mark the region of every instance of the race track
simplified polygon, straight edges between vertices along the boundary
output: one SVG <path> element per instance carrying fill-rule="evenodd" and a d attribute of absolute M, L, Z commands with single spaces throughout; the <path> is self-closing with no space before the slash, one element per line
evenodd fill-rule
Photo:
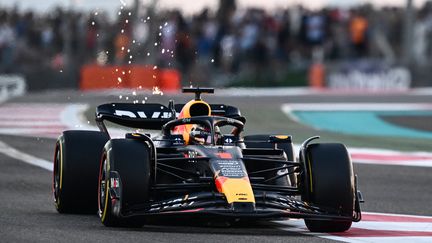
<path fill-rule="evenodd" d="M 96 215 L 60 215 L 55 211 L 51 194 L 51 171 L 22 162 L 33 158 L 48 162 L 52 160 L 55 138 L 61 130 L 70 126 L 57 113 L 70 104 L 87 104 L 91 107 L 101 103 L 119 101 L 118 94 L 79 93 L 71 91 L 33 94 L 11 100 L 0 106 L 1 115 L 0 120 L 0 176 L 0 242 L 118 242 L 122 241 L 187 242 L 203 242 L 207 241 L 226 242 L 321 242 L 337 240 L 356 242 L 398 242 L 417 241 L 432 242 L 432 209 L 430 205 L 432 198 L 432 167 L 367 164 L 354 163 L 354 169 L 359 177 L 360 188 L 367 202 L 361 206 L 365 212 L 372 212 L 381 214 L 365 213 L 365 221 L 353 226 L 353 230 L 341 235 L 305 234 L 302 221 L 292 220 L 285 222 L 274 222 L 227 227 L 222 225 L 204 226 L 192 221 L 147 225 L 140 229 L 119 229 L 107 228 L 102 225 Z M 432 97 L 428 95 L 376 95 L 372 96 L 350 95 L 313 95 L 304 94 L 272 97 L 213 96 L 208 101 L 239 106 L 248 119 L 247 126 L 249 133 L 261 133 L 268 132 L 279 133 L 291 129 L 283 124 L 287 118 L 280 109 L 282 104 L 331 102 L 384 103 L 428 103 Z M 265 119 L 269 121 L 264 126 L 256 112 L 264 109 L 271 111 Z M 166 103 L 170 97 L 148 95 L 148 101 Z M 19 151 L 26 156 L 14 156 L 11 151 Z M 175 100 L 185 101 L 188 97 L 176 96 Z M 418 148 L 426 152 L 427 142 Z M 405 215 L 430 216 L 428 217 L 400 216 Z M 307 134 L 300 131 L 299 136 Z M 46 104 L 54 104 L 48 108 Z M 386 214 L 399 214 L 395 216 Z"/>

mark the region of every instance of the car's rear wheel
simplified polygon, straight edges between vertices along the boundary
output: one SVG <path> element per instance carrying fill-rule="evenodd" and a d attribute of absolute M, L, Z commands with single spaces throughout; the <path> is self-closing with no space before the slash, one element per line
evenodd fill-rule
<path fill-rule="evenodd" d="M 340 216 L 344 216 L 349 218 L 353 216 L 354 200 L 354 178 L 352 164 L 349 154 L 346 148 L 343 144 L 333 143 L 327 143 L 323 144 L 311 144 L 306 149 L 305 168 L 306 168 L 303 185 L 308 188 L 303 188 L 302 200 L 317 206 L 329 209 Z M 351 226 L 353 220 L 327 220 L 305 219 L 305 223 L 308 229 L 313 232 L 342 232 L 348 230 Z"/>
<path fill-rule="evenodd" d="M 274 145 L 268 142 L 270 135 L 249 135 L 244 137 L 244 141 L 246 148 L 269 149 L 274 147 Z M 284 186 L 295 185 L 297 180 L 296 176 L 293 171 L 293 168 L 289 168 L 290 173 L 289 176 L 280 178 L 275 180 L 275 184 Z M 292 143 L 277 143 L 277 147 L 285 152 L 288 161 L 295 161 L 294 152 Z M 272 175 L 272 177 L 277 175 L 276 173 Z M 263 142 L 257 142 L 261 140 Z M 259 169 L 264 169 L 263 167 Z"/>
<path fill-rule="evenodd" d="M 100 159 L 104 145 L 109 139 L 107 134 L 95 131 L 65 131 L 59 138 L 56 143 L 53 167 L 53 182 L 52 184 L 55 207 L 59 213 L 95 213 L 97 210 L 97 196 L 98 174 Z"/>
<path fill-rule="evenodd" d="M 112 139 L 106 144 L 100 166 L 99 177 L 98 196 L 99 216 L 102 222 L 105 226 L 116 227 L 138 227 L 142 226 L 144 222 L 142 218 L 129 216 L 131 207 L 138 205 L 143 205 L 147 203 L 149 199 L 150 177 L 150 149 L 146 142 L 130 139 Z"/>

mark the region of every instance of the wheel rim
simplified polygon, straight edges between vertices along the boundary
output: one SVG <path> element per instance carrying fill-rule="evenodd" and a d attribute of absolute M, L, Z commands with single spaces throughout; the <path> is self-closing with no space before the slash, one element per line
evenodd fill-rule
<path fill-rule="evenodd" d="M 103 213 L 105 209 L 105 205 L 107 188 L 107 161 L 105 157 L 102 161 L 101 166 L 99 178 L 98 197 L 98 205 L 99 211 L 98 209 L 99 217 L 102 218 L 103 217 Z"/>

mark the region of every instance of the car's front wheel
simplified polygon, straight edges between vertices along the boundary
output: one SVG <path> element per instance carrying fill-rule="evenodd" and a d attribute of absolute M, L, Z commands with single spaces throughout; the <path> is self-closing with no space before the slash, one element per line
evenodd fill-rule
<path fill-rule="evenodd" d="M 306 169 L 302 184 L 308 188 L 303 188 L 302 200 L 318 206 L 329 209 L 339 216 L 343 216 L 348 218 L 352 218 L 354 205 L 354 178 L 352 164 L 349 154 L 346 148 L 343 144 L 333 143 L 326 143 L 322 144 L 312 144 L 307 147 L 305 153 L 306 157 L 304 163 Z M 353 220 L 329 220 L 305 219 L 305 223 L 308 229 L 313 232 L 342 232 L 348 230 L 351 226 Z"/>
<path fill-rule="evenodd" d="M 99 173 L 98 199 L 99 215 L 101 221 L 105 226 L 116 227 L 139 227 L 143 225 L 142 218 L 130 216 L 128 214 L 133 206 L 138 205 L 145 205 L 149 199 L 150 177 L 150 150 L 147 144 L 144 142 L 131 139 L 112 139 L 106 144 L 101 162 Z"/>

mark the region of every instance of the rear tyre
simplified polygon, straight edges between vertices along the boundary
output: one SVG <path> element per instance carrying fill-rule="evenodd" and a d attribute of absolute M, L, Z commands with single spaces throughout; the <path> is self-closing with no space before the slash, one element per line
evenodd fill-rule
<path fill-rule="evenodd" d="M 273 148 L 273 144 L 272 144 L 268 142 L 267 141 L 271 135 L 250 135 L 244 137 L 244 143 L 245 141 L 246 148 L 264 148 L 269 149 Z M 283 150 L 285 152 L 288 161 L 295 161 L 294 152 L 293 146 L 292 143 L 281 143 L 277 144 L 278 148 Z M 284 177 L 280 178 L 275 181 L 275 184 L 283 186 L 296 185 L 296 183 L 297 179 L 295 173 L 290 173 L 288 177 Z M 290 168 L 288 171 L 293 172 L 294 168 Z M 262 142 L 252 142 L 254 141 L 264 141 Z M 275 175 L 277 174 L 273 175 L 271 176 L 277 176 Z"/>
<path fill-rule="evenodd" d="M 133 217 L 127 217 L 131 207 L 135 205 L 142 205 L 148 202 L 149 198 L 150 178 L 150 149 L 147 143 L 131 139 L 112 139 L 106 144 L 101 162 L 99 174 L 98 199 L 98 204 L 99 208 L 98 213 L 102 223 L 106 226 L 113 227 L 141 227 L 144 223 L 143 218 Z"/>
<path fill-rule="evenodd" d="M 95 131 L 64 131 L 62 135 L 58 138 L 56 144 L 53 167 L 53 182 L 52 184 L 55 207 L 59 213 L 93 213 L 97 212 L 97 196 L 98 174 L 101 154 L 104 146 L 109 138 L 107 134 Z"/>
<path fill-rule="evenodd" d="M 332 143 L 326 144 L 312 144 L 307 147 L 305 155 L 306 155 L 305 162 L 306 174 L 303 178 L 305 187 L 302 194 L 302 200 L 311 204 L 331 209 L 341 216 L 352 217 L 354 205 L 354 178 L 352 164 L 350 157 L 346 148 L 343 144 Z M 353 220 L 345 221 L 325 220 L 305 219 L 305 223 L 308 229 L 313 232 L 342 232 L 348 230 L 351 226 Z"/>

